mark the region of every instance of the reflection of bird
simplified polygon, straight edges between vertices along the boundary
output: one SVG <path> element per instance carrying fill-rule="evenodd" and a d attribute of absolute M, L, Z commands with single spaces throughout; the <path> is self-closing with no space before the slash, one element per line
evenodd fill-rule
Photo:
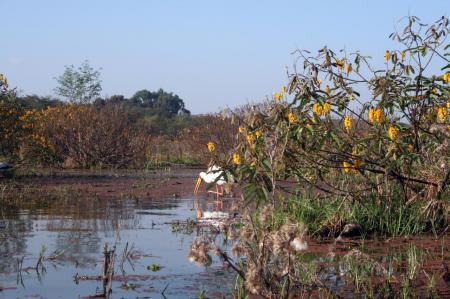
<path fill-rule="evenodd" d="M 202 181 L 208 184 L 215 184 L 216 191 L 209 190 L 208 192 L 216 194 L 216 203 L 218 208 L 223 208 L 223 202 L 219 200 L 219 196 L 222 196 L 224 192 L 223 189 L 225 184 L 230 183 L 234 180 L 231 174 L 227 173 L 220 167 L 216 165 L 213 165 L 208 168 L 206 172 L 200 172 L 194 191 L 195 194 L 197 194 Z M 222 212 L 204 212 L 196 201 L 197 217 L 198 219 L 211 218 L 217 218 L 218 213 L 224 213 Z"/>
<path fill-rule="evenodd" d="M 224 224 L 226 220 L 230 218 L 230 214 L 228 212 L 218 211 L 203 211 L 199 208 L 197 211 L 197 219 L 199 223 L 207 224 L 212 226 L 219 227 L 223 224 Z"/>

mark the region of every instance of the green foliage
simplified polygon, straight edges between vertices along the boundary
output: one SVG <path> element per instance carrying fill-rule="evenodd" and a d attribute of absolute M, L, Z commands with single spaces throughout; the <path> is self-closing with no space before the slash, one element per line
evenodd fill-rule
<path fill-rule="evenodd" d="M 378 234 L 384 236 L 414 235 L 429 232 L 437 232 L 440 228 L 445 227 L 446 219 L 448 213 L 443 206 L 435 208 L 435 213 L 428 215 L 423 213 L 426 207 L 426 203 L 420 202 L 416 202 L 405 205 L 402 197 L 400 196 L 402 191 L 397 187 L 396 192 L 397 196 L 393 196 L 393 202 L 383 204 L 377 196 L 373 195 L 368 197 L 363 201 L 352 201 L 345 197 L 336 197 L 332 198 L 324 197 L 316 197 L 309 193 L 301 193 L 289 199 L 286 203 L 281 205 L 274 215 L 279 218 L 283 218 L 287 217 L 307 225 L 311 235 L 315 235 L 338 236 L 346 224 L 359 224 L 362 235 Z"/>
<path fill-rule="evenodd" d="M 172 93 L 168 93 L 161 89 L 155 92 L 151 92 L 145 89 L 136 92 L 126 103 L 130 110 L 134 110 L 140 114 L 151 115 L 158 115 L 167 118 L 171 118 L 181 114 L 189 115 L 190 114 L 189 110 L 185 109 L 185 105 L 183 100 L 179 96 Z"/>
<path fill-rule="evenodd" d="M 51 97 L 43 97 L 36 95 L 25 95 L 27 96 L 18 97 L 14 100 L 24 109 L 26 110 L 39 109 L 37 110 L 45 109 L 48 107 L 54 107 L 59 105 L 63 105 L 64 103 L 59 100 L 50 98 Z"/>
<path fill-rule="evenodd" d="M 238 144 L 232 157 L 221 164 L 235 164 L 231 168 L 242 187 L 246 199 L 257 204 L 270 203 L 275 206 L 289 189 L 286 185 L 311 187 L 317 200 L 303 203 L 302 221 L 314 223 L 316 231 L 327 227 L 333 232 L 352 220 L 364 226 L 366 231 L 392 235 L 416 233 L 444 228 L 448 220 L 448 188 L 450 181 L 450 120 L 448 116 L 450 92 L 450 72 L 446 71 L 437 75 L 430 74 L 429 66 L 441 61 L 443 70 L 448 69 L 449 46 L 445 45 L 445 38 L 450 31 L 449 22 L 444 17 L 430 26 L 423 25 L 414 17 L 410 17 L 404 32 L 391 35 L 402 44 L 402 50 L 389 50 L 384 53 L 385 63 L 383 68 L 377 69 L 369 63 L 369 58 L 358 52 L 348 54 L 344 51 L 336 52 L 324 47 L 314 55 L 307 51 L 298 51 L 302 65 L 289 75 L 289 84 L 274 95 L 274 99 L 265 105 L 232 115 L 239 125 Z M 369 100 L 360 96 L 361 89 L 372 95 Z"/>
<path fill-rule="evenodd" d="M 23 112 L 23 108 L 15 101 L 15 91 L 9 89 L 6 77 L 2 74 L 0 74 L 0 156 L 11 157 L 15 155 L 19 147 L 19 142 L 23 132 L 21 126 L 20 118 Z"/>
<path fill-rule="evenodd" d="M 62 75 L 57 78 L 58 85 L 55 89 L 56 94 L 60 95 L 70 102 L 75 103 L 91 103 L 95 98 L 99 96 L 102 89 L 100 77 L 100 71 L 95 69 L 90 66 L 88 61 L 84 61 L 79 67 L 75 68 L 73 65 L 65 66 L 65 70 Z"/>

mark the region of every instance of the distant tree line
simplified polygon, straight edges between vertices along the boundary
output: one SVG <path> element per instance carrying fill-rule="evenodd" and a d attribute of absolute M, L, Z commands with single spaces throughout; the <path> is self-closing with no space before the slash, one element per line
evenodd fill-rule
<path fill-rule="evenodd" d="M 185 108 L 185 102 L 177 95 L 160 89 L 154 92 L 144 89 L 136 92 L 132 97 L 128 98 L 122 95 L 115 95 L 103 98 L 98 96 L 93 102 L 93 105 L 99 109 L 108 105 L 112 104 L 120 106 L 129 114 L 134 122 L 148 133 L 155 134 L 166 134 L 173 135 L 178 130 L 177 128 L 185 127 L 187 122 L 191 120 L 191 114 L 189 110 Z M 67 104 L 67 102 L 62 100 L 49 97 L 44 97 L 37 95 L 16 96 L 17 104 L 28 110 L 33 109 L 44 109 L 48 107 L 54 107 Z"/>
<path fill-rule="evenodd" d="M 225 156 L 232 146 L 230 137 L 234 135 L 237 129 L 229 120 L 217 115 L 202 115 L 192 116 L 184 102 L 178 95 L 163 90 L 151 91 L 144 89 L 136 92 L 129 99 L 123 95 L 116 95 L 105 97 L 100 96 L 101 88 L 100 71 L 94 69 L 86 61 L 79 67 L 67 66 L 63 74 L 57 78 L 56 97 L 45 97 L 37 95 L 18 96 L 16 89 L 9 89 L 6 77 L 0 74 L 0 160 L 69 168 L 114 167 L 149 167 L 153 165 L 207 163 L 209 155 L 206 144 L 212 140 L 217 144 L 218 151 Z"/>

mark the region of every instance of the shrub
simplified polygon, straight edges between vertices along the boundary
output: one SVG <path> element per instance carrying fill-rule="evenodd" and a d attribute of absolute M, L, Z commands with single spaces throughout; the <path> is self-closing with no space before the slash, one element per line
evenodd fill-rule
<path fill-rule="evenodd" d="M 333 198 L 340 197 L 350 201 L 363 203 L 369 196 L 376 195 L 380 205 L 389 207 L 399 195 L 405 205 L 418 201 L 422 202 L 426 213 L 444 209 L 448 202 L 444 197 L 448 192 L 450 172 L 449 142 L 450 130 L 448 113 L 450 92 L 448 86 L 450 78 L 448 59 L 448 47 L 443 43 L 449 31 L 448 21 L 445 17 L 425 28 L 416 17 L 410 17 L 403 34 L 395 33 L 390 36 L 399 41 L 405 47 L 400 50 L 389 50 L 384 53 L 385 64 L 383 69 L 376 70 L 369 64 L 369 58 L 358 52 L 342 56 L 325 47 L 312 57 L 307 51 L 297 51 L 302 60 L 302 72 L 290 73 L 288 86 L 275 93 L 273 101 L 265 110 L 252 109 L 242 115 L 233 115 L 241 124 L 239 142 L 234 154 L 235 174 L 243 184 L 247 199 L 276 202 L 277 192 L 283 190 L 285 186 L 280 181 L 288 178 L 301 186 L 310 185 L 319 191 L 316 197 Z M 429 65 L 436 65 L 435 59 L 443 61 L 443 73 L 430 76 Z M 359 92 L 370 93 L 369 99 L 361 96 Z"/>
<path fill-rule="evenodd" d="M 19 146 L 19 142 L 22 132 L 19 119 L 23 112 L 21 107 L 14 101 L 15 95 L 14 90 L 9 90 L 7 79 L 3 74 L 0 74 L 0 155 L 8 156 L 9 157 L 14 155 Z"/>
<path fill-rule="evenodd" d="M 43 110 L 29 110 L 20 118 L 24 123 L 22 128 L 27 129 L 31 137 L 23 141 L 27 149 L 24 154 L 27 157 L 33 156 L 37 159 L 46 162 L 64 162 L 70 166 L 85 168 L 96 166 L 124 167 L 145 159 L 144 149 L 148 140 L 143 136 L 139 136 L 137 131 L 133 131 L 133 126 L 120 106 L 114 105 L 107 105 L 98 110 L 92 105 L 82 105 L 70 104 L 53 107 L 49 107 Z"/>

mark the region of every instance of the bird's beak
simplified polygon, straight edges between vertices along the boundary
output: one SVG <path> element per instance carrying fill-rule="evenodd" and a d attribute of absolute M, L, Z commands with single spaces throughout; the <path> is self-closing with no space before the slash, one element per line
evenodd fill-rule
<path fill-rule="evenodd" d="M 194 190 L 194 194 L 198 194 L 198 190 L 201 184 L 202 180 L 202 178 L 200 177 L 198 177 Z"/>

